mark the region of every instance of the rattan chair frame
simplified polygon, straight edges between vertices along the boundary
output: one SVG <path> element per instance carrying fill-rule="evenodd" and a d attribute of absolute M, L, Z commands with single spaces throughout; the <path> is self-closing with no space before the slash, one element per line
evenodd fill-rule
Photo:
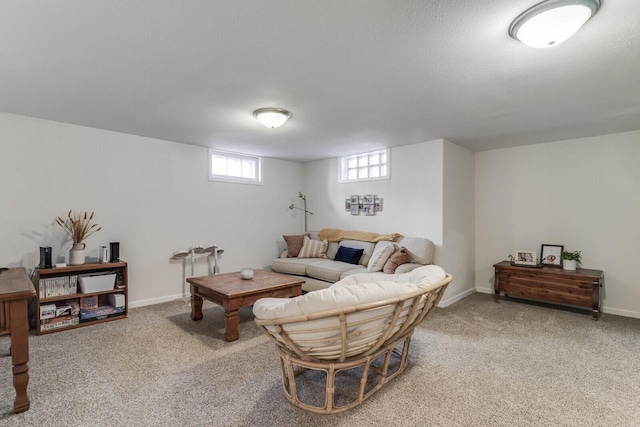
<path fill-rule="evenodd" d="M 290 403 L 310 412 L 326 414 L 343 412 L 357 406 L 406 369 L 412 334 L 416 326 L 426 319 L 434 310 L 452 279 L 451 274 L 446 274 L 446 278 L 437 283 L 397 297 L 377 302 L 351 306 L 300 316 L 278 319 L 255 319 L 256 324 L 260 325 L 275 344 L 279 356 L 283 387 L 285 396 Z M 336 337 L 322 340 L 336 345 L 327 346 L 322 353 L 310 354 L 309 349 L 309 342 L 295 340 L 295 333 L 287 333 L 287 327 L 311 321 L 331 318 L 337 318 Z M 389 319 L 382 332 L 364 338 L 362 343 L 358 342 L 356 350 L 348 348 L 348 332 L 357 322 L 349 323 L 349 314 L 362 312 L 389 311 L 389 307 L 393 309 L 384 316 Z M 296 378 L 308 370 L 323 371 L 326 377 L 324 406 L 309 405 L 299 400 L 297 391 Z M 349 404 L 342 406 L 335 406 L 334 398 L 336 375 L 339 371 L 362 368 L 362 372 L 358 394 Z M 367 382 L 371 369 L 379 375 L 378 382 L 365 392 Z M 400 357 L 399 364 L 396 370 L 389 374 L 389 364 L 394 353 Z M 371 363 L 384 356 L 383 368 L 378 369 Z M 304 334 L 327 331 L 327 326 L 313 330 L 305 329 Z"/>

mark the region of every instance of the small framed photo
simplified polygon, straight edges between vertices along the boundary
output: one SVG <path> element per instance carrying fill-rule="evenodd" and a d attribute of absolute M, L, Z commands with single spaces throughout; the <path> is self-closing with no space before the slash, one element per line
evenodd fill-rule
<path fill-rule="evenodd" d="M 516 250 L 514 256 L 514 263 L 521 265 L 537 265 L 536 258 L 536 252 L 531 250 Z"/>
<path fill-rule="evenodd" d="M 358 215 L 360 214 L 360 210 L 359 205 L 356 201 L 356 203 L 351 202 L 351 215 Z"/>
<path fill-rule="evenodd" d="M 563 251 L 564 246 L 562 245 L 542 244 L 541 251 L 541 255 L 540 259 L 542 264 L 554 266 L 562 266 L 561 252 Z"/>
<path fill-rule="evenodd" d="M 383 208 L 383 199 L 381 198 L 375 197 L 374 199 L 375 211 L 378 212 L 382 212 Z"/>
<path fill-rule="evenodd" d="M 351 212 L 352 206 L 351 199 L 345 199 L 345 211 Z"/>
<path fill-rule="evenodd" d="M 352 205 L 355 204 L 357 205 L 359 202 L 359 195 L 351 195 L 351 198 L 350 198 Z"/>
<path fill-rule="evenodd" d="M 367 194 L 363 195 L 363 204 L 373 204 L 375 195 L 371 194 Z"/>
<path fill-rule="evenodd" d="M 375 205 L 371 203 L 372 204 L 366 204 L 366 202 L 363 206 L 363 212 L 365 216 L 371 216 L 375 215 Z"/>

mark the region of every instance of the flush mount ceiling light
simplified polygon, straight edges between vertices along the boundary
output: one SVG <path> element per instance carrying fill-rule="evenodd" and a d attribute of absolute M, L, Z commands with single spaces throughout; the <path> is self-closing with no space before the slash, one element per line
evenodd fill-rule
<path fill-rule="evenodd" d="M 278 108 L 261 108 L 254 111 L 253 114 L 258 120 L 262 124 L 266 127 L 271 128 L 277 128 L 283 125 L 286 121 L 292 117 L 292 113 L 286 110 Z"/>
<path fill-rule="evenodd" d="M 598 10 L 601 4 L 601 0 L 546 0 L 532 7 L 524 12 L 514 20 L 509 29 L 509 35 L 527 45 L 536 48 L 545 48 L 557 45 L 568 39 L 580 29 Z"/>

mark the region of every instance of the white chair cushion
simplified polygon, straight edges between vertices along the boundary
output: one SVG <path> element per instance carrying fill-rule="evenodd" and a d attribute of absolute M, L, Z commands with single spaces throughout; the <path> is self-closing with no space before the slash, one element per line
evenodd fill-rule
<path fill-rule="evenodd" d="M 327 289 L 311 292 L 295 298 L 264 298 L 257 301 L 253 307 L 254 315 L 260 319 L 280 319 L 298 316 L 373 302 L 381 301 L 426 287 L 444 280 L 446 275 L 441 266 L 429 265 L 414 270 L 408 273 L 390 275 L 382 273 L 371 273 L 351 275 L 333 284 Z"/>
<path fill-rule="evenodd" d="M 303 317 L 317 313 L 369 303 L 379 302 L 413 292 L 445 279 L 445 272 L 440 267 L 431 265 L 419 268 L 409 273 L 389 275 L 382 273 L 372 273 L 353 275 L 339 281 L 327 289 L 311 292 L 305 295 L 293 298 L 266 298 L 258 300 L 253 307 L 253 312 L 257 319 L 264 320 L 285 319 L 295 317 Z M 332 359 L 336 357 L 336 352 L 340 347 L 339 316 L 332 316 L 313 320 L 303 320 L 281 325 L 289 337 L 300 346 L 311 356 L 323 359 Z M 371 347 L 388 327 L 394 308 L 393 303 L 373 310 L 368 310 L 347 314 L 347 357 L 359 354 Z M 411 298 L 403 304 L 404 309 L 392 332 L 396 332 L 410 313 Z M 414 312 L 409 322 L 413 321 L 421 312 L 426 298 L 422 294 L 421 299 L 422 304 L 419 311 Z M 274 332 L 273 326 L 266 326 L 267 330 Z"/>

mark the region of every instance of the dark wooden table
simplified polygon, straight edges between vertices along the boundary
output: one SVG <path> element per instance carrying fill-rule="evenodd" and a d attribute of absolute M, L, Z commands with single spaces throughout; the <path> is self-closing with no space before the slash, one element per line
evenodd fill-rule
<path fill-rule="evenodd" d="M 4 305 L 5 325 L 10 335 L 12 365 L 13 363 L 13 382 L 16 393 L 16 398 L 14 402 L 14 413 L 20 413 L 29 409 L 30 403 L 27 392 L 29 377 L 27 364 L 29 360 L 28 339 L 29 324 L 28 319 L 28 302 L 29 298 L 35 297 L 35 290 L 25 268 L 13 268 L 0 272 L 0 304 Z"/>
<path fill-rule="evenodd" d="M 190 283 L 191 295 L 191 319 L 197 321 L 203 319 L 202 308 L 203 298 L 222 306 L 225 311 L 225 341 L 233 341 L 239 339 L 239 308 L 253 305 L 259 299 L 269 297 L 289 297 L 301 295 L 302 291 L 302 286 L 305 282 L 304 278 L 261 270 L 254 270 L 254 278 L 247 280 L 241 279 L 239 272 L 198 277 L 186 279 Z"/>
<path fill-rule="evenodd" d="M 604 274 L 602 270 L 583 269 L 579 268 L 573 271 L 563 269 L 555 266 L 531 267 L 514 266 L 507 260 L 494 265 L 495 271 L 494 281 L 495 301 L 499 301 L 500 293 L 510 296 L 517 296 L 554 303 L 558 303 L 587 308 L 591 308 L 594 321 L 600 317 L 600 292 L 604 282 Z"/>

